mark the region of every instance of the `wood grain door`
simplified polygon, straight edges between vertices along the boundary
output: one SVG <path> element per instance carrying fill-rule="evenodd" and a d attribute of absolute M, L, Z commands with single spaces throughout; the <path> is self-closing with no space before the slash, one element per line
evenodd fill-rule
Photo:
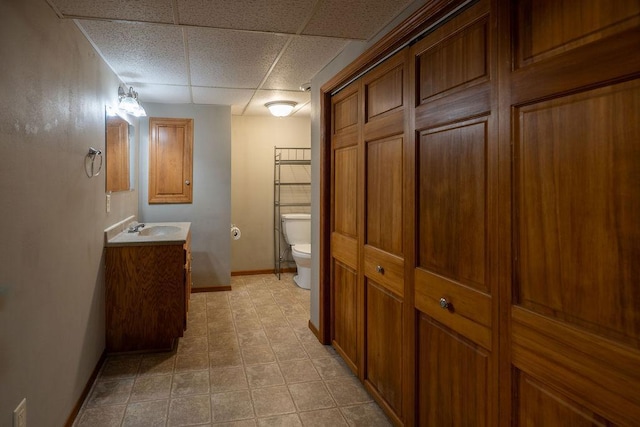
<path fill-rule="evenodd" d="M 360 200 L 362 196 L 360 170 L 361 135 L 360 82 L 359 80 L 332 97 L 331 156 L 331 193 L 332 207 L 330 224 L 331 232 L 330 266 L 331 284 L 331 340 L 334 347 L 347 363 L 354 373 L 358 373 L 361 367 L 362 347 L 362 327 L 363 303 L 362 280 L 359 276 L 359 257 L 362 234 L 360 217 L 362 213 Z"/>
<path fill-rule="evenodd" d="M 364 145 L 364 231 L 363 264 L 365 309 L 365 353 L 364 382 L 396 424 L 400 425 L 405 422 L 405 404 L 409 403 L 406 394 L 407 381 L 405 369 L 410 368 L 404 360 L 408 353 L 405 346 L 413 344 L 413 337 L 405 325 L 407 318 L 405 302 L 406 291 L 405 274 L 405 255 L 412 246 L 405 243 L 406 220 L 405 193 L 407 155 L 412 151 L 405 148 L 405 115 L 408 110 L 408 49 L 404 49 L 362 78 L 364 112 L 363 135 Z"/>
<path fill-rule="evenodd" d="M 503 212 L 507 213 L 512 202 L 512 225 L 506 220 L 503 230 L 508 259 L 504 263 L 504 306 L 509 307 L 505 353 L 511 358 L 505 364 L 504 402 L 513 406 L 513 419 L 504 420 L 503 426 L 558 425 L 639 425 L 640 416 L 640 2 L 630 0 L 581 2 L 562 0 L 502 2 L 506 10 L 502 17 L 503 28 L 516 36 L 501 47 L 503 58 L 513 58 L 505 74 L 503 117 L 509 125 L 503 131 L 501 149 L 503 158 L 510 159 L 511 181 L 505 176 Z"/>
<path fill-rule="evenodd" d="M 150 204 L 167 203 L 192 203 L 193 187 L 193 154 L 193 119 L 167 118 L 149 118 L 150 129 L 149 134 L 149 191 L 148 200 Z"/>
<path fill-rule="evenodd" d="M 497 136 L 495 107 L 494 26 L 489 1 L 481 0 L 434 31 L 412 47 L 415 75 L 415 122 L 417 150 L 415 179 L 416 219 L 415 308 L 418 316 L 417 337 L 417 365 L 418 387 L 417 424 L 432 426 L 494 426 L 497 422 L 497 351 L 497 288 L 492 263 L 495 253 L 495 242 L 491 233 L 496 221 L 494 202 L 497 164 L 496 160 Z"/>

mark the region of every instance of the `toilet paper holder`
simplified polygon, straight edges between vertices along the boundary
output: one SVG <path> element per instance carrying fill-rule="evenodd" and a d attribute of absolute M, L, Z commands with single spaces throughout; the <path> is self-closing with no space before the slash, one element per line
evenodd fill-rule
<path fill-rule="evenodd" d="M 240 239 L 241 235 L 241 231 L 240 230 L 235 224 L 231 224 L 230 232 L 231 234 L 231 238 L 234 240 L 236 240 Z"/>

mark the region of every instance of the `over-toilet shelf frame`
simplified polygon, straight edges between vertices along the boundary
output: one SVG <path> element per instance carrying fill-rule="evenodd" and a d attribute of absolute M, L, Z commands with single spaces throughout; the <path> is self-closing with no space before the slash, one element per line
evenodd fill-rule
<path fill-rule="evenodd" d="M 291 256 L 291 249 L 284 239 L 282 233 L 282 226 L 280 218 L 282 213 L 301 212 L 310 213 L 311 201 L 310 179 L 311 149 L 307 147 L 276 147 L 274 149 L 274 215 L 273 219 L 274 229 L 274 272 L 279 280 L 284 268 L 294 268 L 295 264 Z"/>

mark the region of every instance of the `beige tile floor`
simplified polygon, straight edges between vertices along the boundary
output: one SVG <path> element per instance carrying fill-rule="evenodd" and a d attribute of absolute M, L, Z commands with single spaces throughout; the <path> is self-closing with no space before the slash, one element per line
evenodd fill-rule
<path fill-rule="evenodd" d="M 284 274 L 281 281 L 274 275 L 239 276 L 232 279 L 232 291 L 192 294 L 188 328 L 174 352 L 108 357 L 77 417 L 74 425 L 78 427 L 127 426 L 358 426 L 389 426 L 389 422 L 381 410 L 331 347 L 321 345 L 308 327 L 309 311 L 309 291 L 298 288 L 293 282 L 291 274 Z"/>

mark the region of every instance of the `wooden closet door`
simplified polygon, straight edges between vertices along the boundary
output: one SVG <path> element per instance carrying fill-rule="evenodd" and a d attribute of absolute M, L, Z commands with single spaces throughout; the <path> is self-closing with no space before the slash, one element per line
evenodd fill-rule
<path fill-rule="evenodd" d="M 495 225 L 494 196 L 497 166 L 496 160 L 497 136 L 495 112 L 494 26 L 489 1 L 481 0 L 425 37 L 412 48 L 415 74 L 415 121 L 417 152 L 416 163 L 416 224 L 415 307 L 418 316 L 417 337 L 417 368 L 418 384 L 417 425 L 438 426 L 494 426 L 497 422 L 497 297 L 497 288 L 492 263 L 496 249 L 491 231 Z"/>
<path fill-rule="evenodd" d="M 512 224 L 505 223 L 504 234 L 511 237 L 504 247 L 511 248 L 504 277 L 510 281 L 504 290 L 508 319 L 510 362 L 505 370 L 513 378 L 505 378 L 505 400 L 512 399 L 513 419 L 504 421 L 503 426 L 558 425 L 639 425 L 640 414 L 640 2 L 628 0 L 615 1 L 521 0 L 501 3 L 510 10 L 504 14 L 504 23 L 511 21 L 512 45 L 503 45 L 503 57 L 513 58 L 506 85 L 504 118 L 511 116 L 510 126 L 505 131 L 501 150 L 507 159 L 510 150 L 513 175 L 502 206 L 513 204 Z"/>
<path fill-rule="evenodd" d="M 358 219 L 362 213 L 360 200 L 362 196 L 359 160 L 361 148 L 359 142 L 361 138 L 360 83 L 359 80 L 332 97 L 331 102 L 332 113 L 331 158 L 331 198 L 332 202 L 330 263 L 331 267 L 331 340 L 334 347 L 356 374 L 361 366 L 362 327 L 363 301 L 361 279 L 358 274 L 360 239 L 362 235 Z"/>
<path fill-rule="evenodd" d="M 364 201 L 365 215 L 363 261 L 365 304 L 365 357 L 364 382 L 396 424 L 404 424 L 405 390 L 406 346 L 412 344 L 413 336 L 407 335 L 405 305 L 405 255 L 407 247 L 405 243 L 405 184 L 406 180 L 405 115 L 408 110 L 408 49 L 405 49 L 363 77 L 364 127 Z"/>

